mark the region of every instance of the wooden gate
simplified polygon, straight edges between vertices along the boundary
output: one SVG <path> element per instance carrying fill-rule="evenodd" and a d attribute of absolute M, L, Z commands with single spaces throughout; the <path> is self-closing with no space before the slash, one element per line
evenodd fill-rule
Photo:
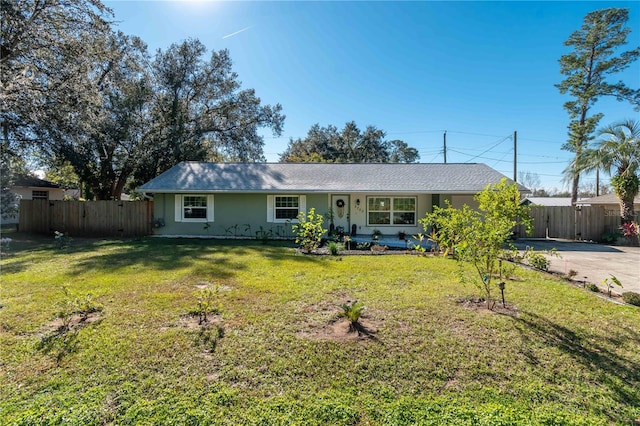
<path fill-rule="evenodd" d="M 603 206 L 584 206 L 575 208 L 570 206 L 532 206 L 530 213 L 533 220 L 533 234 L 528 237 L 535 238 L 554 238 L 575 240 L 598 241 L 605 232 L 605 212 Z M 517 230 L 518 236 L 525 237 L 525 232 L 524 227 L 519 226 Z"/>

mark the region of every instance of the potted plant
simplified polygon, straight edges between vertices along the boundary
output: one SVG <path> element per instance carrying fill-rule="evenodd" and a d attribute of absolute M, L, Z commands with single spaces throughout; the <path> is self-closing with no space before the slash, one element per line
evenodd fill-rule
<path fill-rule="evenodd" d="M 378 240 L 381 235 L 382 237 L 382 232 L 378 229 L 374 229 L 372 233 L 372 236 L 373 240 Z"/>

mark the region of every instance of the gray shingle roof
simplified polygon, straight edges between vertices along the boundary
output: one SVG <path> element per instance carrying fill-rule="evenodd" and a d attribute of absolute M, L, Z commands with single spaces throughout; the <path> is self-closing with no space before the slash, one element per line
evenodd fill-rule
<path fill-rule="evenodd" d="M 52 182 L 40 179 L 34 176 L 26 175 L 19 175 L 15 177 L 14 186 L 34 187 L 49 188 L 60 188 L 60 185 Z"/>
<path fill-rule="evenodd" d="M 613 193 L 609 194 L 603 195 L 596 197 L 586 199 L 578 200 L 576 204 L 581 205 L 598 205 L 617 204 L 621 203 L 617 195 Z M 634 197 L 634 204 L 640 204 L 640 193 Z"/>
<path fill-rule="evenodd" d="M 281 192 L 375 192 L 401 193 L 422 192 L 451 193 L 477 193 L 489 184 L 498 182 L 506 176 L 483 164 L 474 163 L 470 164 L 432 164 L 418 163 L 408 164 L 386 163 L 347 164 L 325 163 L 226 163 L 182 162 L 141 186 L 139 191 L 160 193 L 175 192 L 260 192 L 264 191 Z"/>

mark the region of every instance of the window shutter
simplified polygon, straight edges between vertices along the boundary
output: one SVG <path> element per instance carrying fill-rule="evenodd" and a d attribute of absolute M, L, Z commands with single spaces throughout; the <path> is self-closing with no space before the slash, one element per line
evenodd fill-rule
<path fill-rule="evenodd" d="M 274 222 L 274 196 L 272 195 L 267 195 L 267 222 Z"/>
<path fill-rule="evenodd" d="M 208 196 L 207 194 L 207 222 L 214 222 L 214 196 L 213 194 L 209 194 Z"/>
<path fill-rule="evenodd" d="M 299 212 L 304 212 L 306 216 L 306 196 L 304 195 L 300 195 L 299 198 Z"/>
<path fill-rule="evenodd" d="M 177 222 L 182 222 L 182 211 L 183 207 L 182 202 L 182 195 L 176 193 L 175 198 L 175 210 L 174 221 Z"/>

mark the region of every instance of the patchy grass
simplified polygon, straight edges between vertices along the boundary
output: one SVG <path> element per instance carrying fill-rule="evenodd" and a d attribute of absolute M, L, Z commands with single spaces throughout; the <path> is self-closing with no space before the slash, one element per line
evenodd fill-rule
<path fill-rule="evenodd" d="M 213 241 L 147 239 L 126 241 L 75 239 L 69 248 L 59 251 L 51 240 L 31 239 L 16 233 L 11 255 L 1 259 L 2 279 L 0 301 L 0 424 L 289 424 L 376 425 L 445 424 L 457 425 L 542 424 L 590 425 L 632 424 L 640 415 L 640 309 L 613 304 L 547 275 L 518 268 L 518 280 L 507 281 L 506 296 L 509 308 L 497 314 L 459 302 L 471 300 L 476 290 L 457 283 L 455 262 L 440 258 L 408 256 L 304 256 L 285 246 Z M 41 349 L 63 298 L 62 285 L 77 295 L 89 294 L 102 307 L 100 321 L 90 322 L 62 337 L 50 352 Z M 185 327 L 185 319 L 197 306 L 196 290 L 210 284 L 220 286 L 215 321 L 200 327 Z M 341 304 L 357 299 L 368 306 L 361 320 L 372 332 L 363 338 L 348 338 L 336 327 Z"/>

